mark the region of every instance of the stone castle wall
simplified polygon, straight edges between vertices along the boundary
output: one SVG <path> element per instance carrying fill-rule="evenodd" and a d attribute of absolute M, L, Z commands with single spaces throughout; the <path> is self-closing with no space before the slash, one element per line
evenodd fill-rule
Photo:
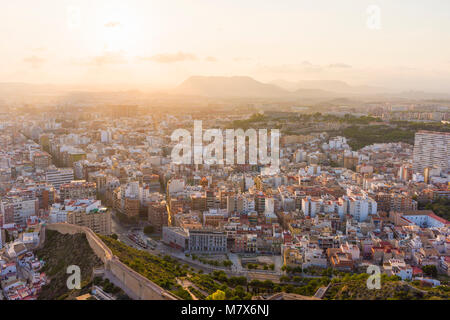
<path fill-rule="evenodd" d="M 48 224 L 46 228 L 65 234 L 69 234 L 84 233 L 90 246 L 96 255 L 103 261 L 105 269 L 105 276 L 116 285 L 118 286 L 133 299 L 138 300 L 177 300 L 177 297 L 122 263 L 92 230 L 88 228 L 65 223 L 55 223 L 53 224 Z"/>

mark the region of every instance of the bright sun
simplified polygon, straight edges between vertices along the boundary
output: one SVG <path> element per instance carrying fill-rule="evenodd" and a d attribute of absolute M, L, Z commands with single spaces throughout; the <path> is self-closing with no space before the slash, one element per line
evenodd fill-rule
<path fill-rule="evenodd" d="M 101 31 L 99 35 L 103 50 L 110 52 L 116 53 L 120 52 L 127 55 L 137 54 L 143 44 L 140 39 L 140 35 L 138 21 L 136 14 L 125 7 L 119 7 L 115 6 L 110 8 L 105 8 L 101 27 L 100 25 Z"/>

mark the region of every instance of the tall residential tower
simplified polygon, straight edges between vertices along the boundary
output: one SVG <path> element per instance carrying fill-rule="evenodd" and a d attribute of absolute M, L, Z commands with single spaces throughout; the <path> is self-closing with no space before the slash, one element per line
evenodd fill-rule
<path fill-rule="evenodd" d="M 425 168 L 435 166 L 439 167 L 444 171 L 450 169 L 450 133 L 443 132 L 423 131 L 418 131 L 415 136 L 414 152 L 413 157 L 413 168 L 414 172 L 419 172 L 423 174 Z"/>

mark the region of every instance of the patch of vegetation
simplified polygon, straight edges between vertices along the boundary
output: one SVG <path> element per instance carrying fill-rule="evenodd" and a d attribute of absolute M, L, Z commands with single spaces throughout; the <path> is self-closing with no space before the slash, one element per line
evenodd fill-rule
<path fill-rule="evenodd" d="M 176 284 L 175 287 L 176 287 L 172 292 L 179 297 L 184 300 L 193 300 L 192 296 L 189 293 L 189 292 L 184 289 L 180 285 Z"/>
<path fill-rule="evenodd" d="M 424 208 L 427 210 L 431 210 L 437 215 L 445 219 L 450 221 L 450 199 L 442 198 L 440 198 L 430 203 L 426 204 Z"/>
<path fill-rule="evenodd" d="M 199 274 L 192 274 L 189 279 L 192 283 L 193 283 L 200 289 L 209 294 L 211 294 L 221 288 L 221 284 L 215 281 L 215 279 L 211 276 L 207 274 L 203 274 L 197 273 Z"/>
<path fill-rule="evenodd" d="M 237 120 L 233 121 L 231 127 L 237 129 L 241 129 L 245 130 L 249 128 L 250 128 L 257 123 L 262 122 L 269 120 L 267 116 L 264 115 L 259 113 L 254 113 L 250 118 L 242 120 Z"/>
<path fill-rule="evenodd" d="M 436 278 L 438 273 L 437 269 L 435 265 L 426 265 L 422 267 L 422 270 L 425 274 L 434 278 Z"/>
<path fill-rule="evenodd" d="M 90 280 L 93 268 L 103 265 L 101 260 L 97 257 L 90 247 L 85 235 L 81 233 L 72 235 L 68 234 L 64 235 L 56 231 L 46 229 L 46 233 L 44 246 L 36 251 L 36 256 L 46 262 L 41 272 L 45 272 L 50 282 L 42 288 L 38 298 L 42 300 L 69 299 L 90 291 Z M 69 276 L 66 272 L 69 265 L 75 265 L 80 267 L 81 275 L 81 290 L 69 290 L 66 283 Z"/>
<path fill-rule="evenodd" d="M 363 117 L 352 120 L 353 118 L 349 116 L 349 120 L 343 120 L 353 125 L 338 131 L 330 132 L 331 136 L 338 135 L 343 136 L 349 139 L 349 144 L 353 150 L 358 150 L 368 145 L 376 143 L 402 142 L 412 144 L 414 144 L 415 133 L 420 130 L 425 130 L 443 132 L 450 132 L 450 125 L 436 122 L 424 123 L 420 122 L 394 121 L 385 124 L 375 125 L 365 125 L 370 117 Z"/>
<path fill-rule="evenodd" d="M 128 246 L 118 241 L 106 236 L 100 236 L 103 241 L 119 259 L 123 263 L 150 280 L 165 289 L 170 291 L 181 298 L 186 299 L 190 299 L 191 297 L 189 293 L 176 283 L 176 277 L 182 277 L 187 275 L 187 269 L 185 265 L 181 265 L 179 262 L 167 255 L 163 257 L 156 256 L 151 254 L 146 251 L 136 249 Z"/>
<path fill-rule="evenodd" d="M 223 266 L 227 268 L 231 267 L 232 266 L 232 262 L 229 260 L 222 260 L 224 261 L 217 260 L 213 260 L 202 258 L 198 258 L 198 262 L 199 261 L 202 263 L 214 266 Z"/>
<path fill-rule="evenodd" d="M 396 128 L 386 125 L 376 125 L 372 126 L 353 126 L 337 131 L 335 135 L 339 135 L 348 138 L 350 147 L 354 150 L 358 150 L 368 145 L 376 143 L 403 142 L 413 144 L 414 142 L 415 131 L 400 128 Z"/>
<path fill-rule="evenodd" d="M 205 295 L 198 290 L 192 286 L 189 286 L 188 288 L 189 290 L 197 299 L 202 300 L 206 298 Z"/>
<path fill-rule="evenodd" d="M 431 288 L 427 291 L 413 283 L 409 283 L 402 281 L 396 276 L 389 277 L 385 274 L 381 275 L 381 289 L 368 289 L 367 284 L 368 274 L 354 274 L 352 275 L 347 275 L 343 278 L 337 278 L 332 280 L 332 284 L 325 295 L 324 299 L 343 300 L 413 300 L 434 299 L 450 299 L 450 294 L 449 287 L 443 286 L 435 288 Z"/>
<path fill-rule="evenodd" d="M 218 290 L 206 298 L 206 300 L 224 300 L 226 299 L 226 295 L 225 292 L 221 291 L 222 290 Z"/>

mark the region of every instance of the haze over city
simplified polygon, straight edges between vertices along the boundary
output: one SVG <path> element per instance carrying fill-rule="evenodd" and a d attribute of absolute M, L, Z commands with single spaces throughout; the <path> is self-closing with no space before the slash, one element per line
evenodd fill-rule
<path fill-rule="evenodd" d="M 173 88 L 191 76 L 248 76 L 266 83 L 279 80 L 295 82 L 303 80 L 339 80 L 355 86 L 368 85 L 399 91 L 410 90 L 434 92 L 448 92 L 450 88 L 450 22 L 449 18 L 450 2 L 437 0 L 427 1 L 363 1 L 357 0 L 312 2 L 304 0 L 268 1 L 193 1 L 181 0 L 155 1 L 90 1 L 21 0 L 2 3 L 0 14 L 0 36 L 2 43 L 0 54 L 0 82 L 16 82 L 110 88 L 155 90 Z M 368 23 L 371 14 L 370 5 L 379 8 L 379 26 L 372 29 Z"/>

